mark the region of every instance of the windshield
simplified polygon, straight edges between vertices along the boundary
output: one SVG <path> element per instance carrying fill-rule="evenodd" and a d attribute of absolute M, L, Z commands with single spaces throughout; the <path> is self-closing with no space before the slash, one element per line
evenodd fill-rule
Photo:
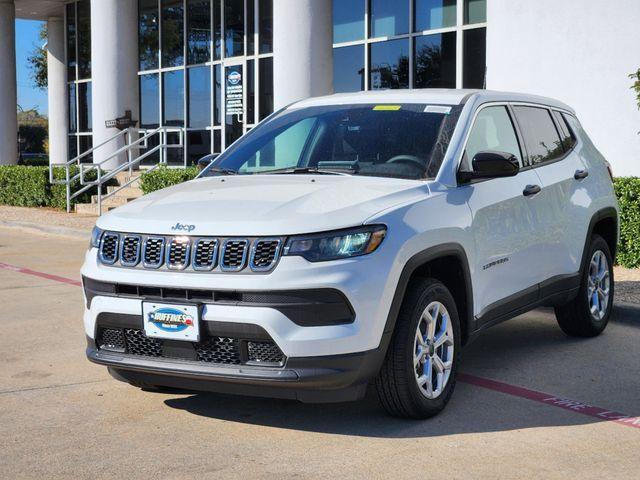
<path fill-rule="evenodd" d="M 311 173 L 343 173 L 373 176 L 417 179 L 436 175 L 445 148 L 441 133 L 444 120 L 450 108 L 429 106 L 422 104 L 386 105 L 361 104 L 357 105 L 334 105 L 285 110 L 277 114 L 251 131 L 220 156 L 202 172 L 201 177 L 225 174 Z"/>

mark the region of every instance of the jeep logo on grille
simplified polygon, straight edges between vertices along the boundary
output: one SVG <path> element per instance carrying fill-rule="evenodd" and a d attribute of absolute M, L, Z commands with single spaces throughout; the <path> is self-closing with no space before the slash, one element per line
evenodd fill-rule
<path fill-rule="evenodd" d="M 194 230 L 195 230 L 196 226 L 194 225 L 182 224 L 178 222 L 178 223 L 171 228 L 171 230 L 176 231 L 183 231 L 190 232 Z"/>

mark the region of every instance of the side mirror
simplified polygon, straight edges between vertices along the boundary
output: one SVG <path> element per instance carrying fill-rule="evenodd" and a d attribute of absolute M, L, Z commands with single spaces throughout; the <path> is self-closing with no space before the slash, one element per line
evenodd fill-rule
<path fill-rule="evenodd" d="M 218 155 L 216 154 L 210 154 L 200 158 L 197 162 L 197 167 L 199 171 L 203 170 L 207 167 L 216 159 Z"/>
<path fill-rule="evenodd" d="M 517 157 L 511 153 L 495 151 L 480 151 L 472 159 L 473 172 L 458 171 L 458 180 L 464 183 L 474 179 L 498 178 L 503 177 L 509 177 L 517 175 L 519 171 L 519 165 Z"/>

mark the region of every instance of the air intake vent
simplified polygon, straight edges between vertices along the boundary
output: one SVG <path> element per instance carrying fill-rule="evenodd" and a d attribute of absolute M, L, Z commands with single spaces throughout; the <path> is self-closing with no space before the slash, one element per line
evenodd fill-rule
<path fill-rule="evenodd" d="M 123 266 L 132 267 L 136 266 L 140 260 L 141 236 L 126 236 L 122 238 L 121 246 L 121 250 L 120 261 Z"/>
<path fill-rule="evenodd" d="M 147 268 L 158 268 L 163 264 L 165 241 L 163 237 L 148 237 L 145 242 L 143 256 L 143 265 Z"/>
<path fill-rule="evenodd" d="M 264 240 L 259 240 L 254 243 L 251 254 L 250 263 L 251 269 L 255 271 L 267 271 L 272 269 L 277 261 L 281 243 L 280 239 L 268 239 Z"/>
<path fill-rule="evenodd" d="M 248 240 L 242 239 L 231 239 L 224 242 L 222 250 L 222 257 L 220 263 L 221 270 L 226 271 L 241 271 L 246 265 L 248 245 Z"/>
<path fill-rule="evenodd" d="M 248 361 L 252 363 L 273 366 L 282 366 L 284 363 L 285 356 L 275 343 L 271 342 L 254 342 L 250 341 L 247 342 L 248 356 Z"/>
<path fill-rule="evenodd" d="M 115 263 L 117 259 L 118 254 L 119 240 L 119 235 L 114 233 L 105 233 L 102 238 L 100 248 L 100 260 L 105 264 L 111 265 Z"/>
<path fill-rule="evenodd" d="M 194 248 L 192 263 L 194 270 L 202 270 L 207 271 L 215 268 L 217 261 L 218 245 L 218 241 L 214 239 L 201 239 L 196 241 Z"/>
<path fill-rule="evenodd" d="M 171 239 L 168 249 L 167 258 L 167 267 L 170 269 L 181 270 L 187 267 L 189 262 L 190 240 L 186 237 L 176 237 Z"/>

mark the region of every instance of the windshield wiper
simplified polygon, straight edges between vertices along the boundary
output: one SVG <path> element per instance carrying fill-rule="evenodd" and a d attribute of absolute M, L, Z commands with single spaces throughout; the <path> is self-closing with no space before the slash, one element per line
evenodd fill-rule
<path fill-rule="evenodd" d="M 210 167 L 206 172 L 207 175 L 211 174 L 230 175 L 237 175 L 238 173 L 237 171 L 229 168 L 217 167 Z"/>
<path fill-rule="evenodd" d="M 291 168 L 286 168 L 271 170 L 260 172 L 260 174 L 311 174 L 334 175 L 343 175 L 353 173 L 355 173 L 355 171 L 351 169 L 324 169 L 316 167 L 289 167 Z"/>

